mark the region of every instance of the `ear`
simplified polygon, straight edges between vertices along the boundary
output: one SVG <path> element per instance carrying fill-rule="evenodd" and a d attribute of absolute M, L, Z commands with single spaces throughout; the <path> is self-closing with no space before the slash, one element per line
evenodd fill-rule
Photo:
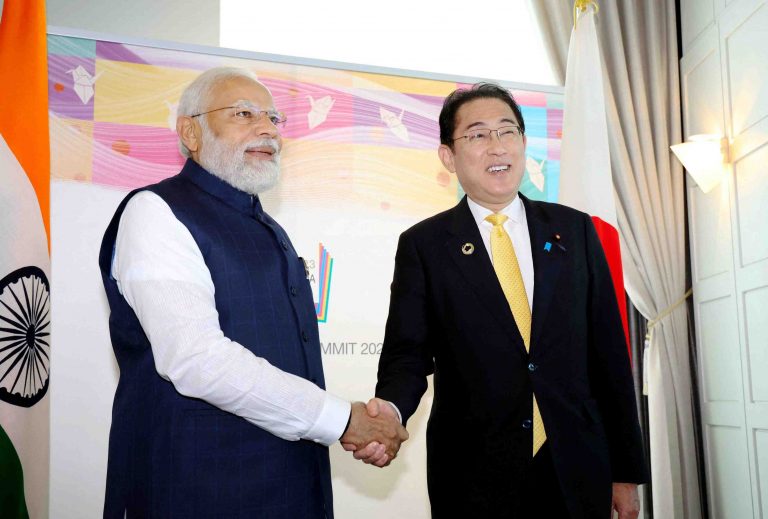
<path fill-rule="evenodd" d="M 201 139 L 201 133 L 198 126 L 190 116 L 181 116 L 177 118 L 176 129 L 178 136 L 191 153 L 195 154 L 199 151 Z"/>
<path fill-rule="evenodd" d="M 454 161 L 454 154 L 452 149 L 448 146 L 444 144 L 441 144 L 438 149 L 438 154 L 441 161 L 444 166 L 449 172 L 454 173 L 456 172 Z"/>

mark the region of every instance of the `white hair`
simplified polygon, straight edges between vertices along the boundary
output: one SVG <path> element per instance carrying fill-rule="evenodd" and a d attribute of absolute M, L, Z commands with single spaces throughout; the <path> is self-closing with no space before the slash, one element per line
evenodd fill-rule
<path fill-rule="evenodd" d="M 256 75 L 249 70 L 235 67 L 217 67 L 208 70 L 199 75 L 186 87 L 180 98 L 177 110 L 177 117 L 199 114 L 206 110 L 208 100 L 217 86 L 224 82 L 232 79 L 241 78 L 257 81 Z M 179 150 L 184 157 L 191 158 L 191 152 L 179 137 Z M 200 120 L 204 130 L 208 130 L 204 120 Z"/>

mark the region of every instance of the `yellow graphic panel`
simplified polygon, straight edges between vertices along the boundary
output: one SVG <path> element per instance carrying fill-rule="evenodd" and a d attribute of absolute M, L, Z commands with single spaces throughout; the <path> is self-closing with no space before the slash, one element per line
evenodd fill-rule
<path fill-rule="evenodd" d="M 175 107 L 184 88 L 198 75 L 200 71 L 163 67 L 151 65 L 96 59 L 96 89 L 98 94 L 94 98 L 94 120 L 100 122 L 163 127 L 170 127 L 172 121 L 175 129 Z"/>

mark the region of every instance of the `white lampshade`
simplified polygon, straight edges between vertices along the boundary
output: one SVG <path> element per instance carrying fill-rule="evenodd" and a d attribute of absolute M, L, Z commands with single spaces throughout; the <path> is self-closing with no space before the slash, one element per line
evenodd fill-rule
<path fill-rule="evenodd" d="M 670 148 L 704 193 L 708 192 L 720 183 L 726 171 L 725 164 L 728 160 L 728 140 L 718 135 L 696 135 L 690 137 L 687 142 L 671 146 Z"/>

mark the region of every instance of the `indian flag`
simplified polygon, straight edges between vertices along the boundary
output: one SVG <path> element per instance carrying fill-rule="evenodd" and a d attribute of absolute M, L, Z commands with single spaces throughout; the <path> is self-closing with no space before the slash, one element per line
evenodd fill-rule
<path fill-rule="evenodd" d="M 49 439 L 49 388 L 51 319 L 49 289 L 49 250 L 48 243 L 50 163 L 48 128 L 45 0 L 4 0 L 0 27 L 0 174 L 0 514 L 3 518 L 48 517 Z"/>
<path fill-rule="evenodd" d="M 596 3 L 588 1 L 577 1 L 577 19 L 571 35 L 567 62 L 564 107 L 563 136 L 561 152 L 560 202 L 587 213 L 591 216 L 609 265 L 627 341 L 629 349 L 629 338 L 618 228 L 610 161 L 605 99 L 603 87 L 601 61 L 595 24 Z"/>

